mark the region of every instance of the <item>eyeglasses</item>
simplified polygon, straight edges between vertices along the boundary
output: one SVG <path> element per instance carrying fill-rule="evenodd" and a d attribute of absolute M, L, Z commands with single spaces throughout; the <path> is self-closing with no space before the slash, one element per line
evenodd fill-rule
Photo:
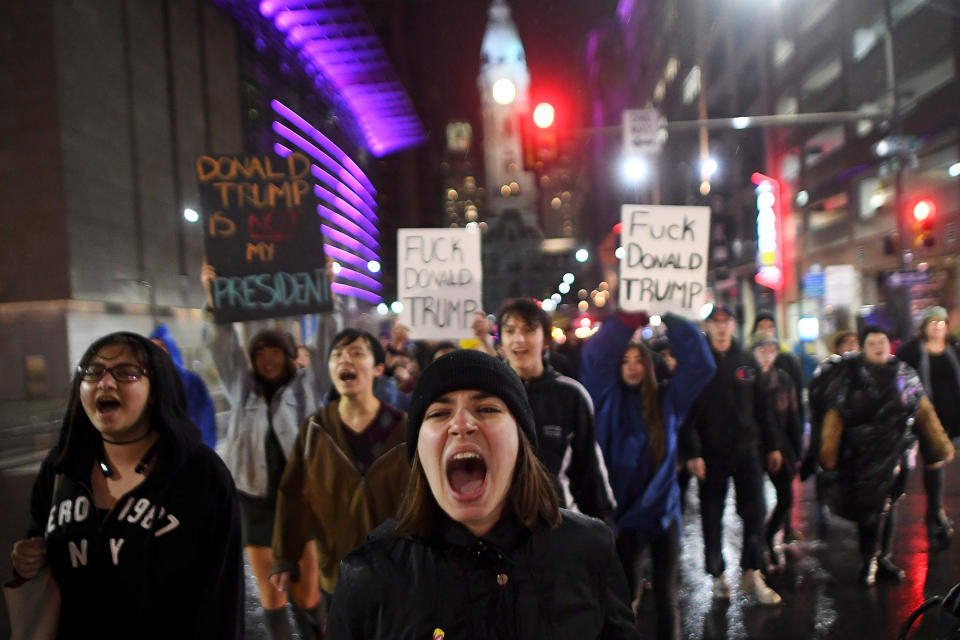
<path fill-rule="evenodd" d="M 110 373 L 114 380 L 118 383 L 126 384 L 135 382 L 144 376 L 148 376 L 148 371 L 144 368 L 136 364 L 124 363 L 118 364 L 112 367 L 107 367 L 98 363 L 78 366 L 77 370 L 82 380 L 86 382 L 99 382 L 103 377 L 105 373 Z"/>

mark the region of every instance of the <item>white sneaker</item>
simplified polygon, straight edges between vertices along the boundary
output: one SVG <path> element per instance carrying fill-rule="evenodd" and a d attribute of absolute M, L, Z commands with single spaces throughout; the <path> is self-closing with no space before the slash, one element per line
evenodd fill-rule
<path fill-rule="evenodd" d="M 760 605 L 774 605 L 782 603 L 781 596 L 767 585 L 759 571 L 755 570 L 744 570 L 741 585 L 744 593 L 755 598 Z"/>
<path fill-rule="evenodd" d="M 713 597 L 716 599 L 721 599 L 728 600 L 731 596 L 731 588 L 725 572 L 713 578 Z"/>

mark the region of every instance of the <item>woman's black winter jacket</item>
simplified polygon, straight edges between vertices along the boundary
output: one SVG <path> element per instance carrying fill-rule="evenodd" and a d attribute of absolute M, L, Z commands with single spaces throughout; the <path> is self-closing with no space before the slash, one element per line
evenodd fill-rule
<path fill-rule="evenodd" d="M 444 517 L 430 538 L 394 535 L 395 521 L 387 522 L 371 534 L 371 540 L 344 558 L 326 630 L 331 640 L 391 638 L 417 640 L 425 638 L 527 640 L 640 638 L 629 603 L 625 578 L 614 548 L 613 534 L 601 521 L 562 509 L 561 525 L 531 533 L 512 516 L 505 516 L 488 535 L 477 539 L 465 527 Z"/>

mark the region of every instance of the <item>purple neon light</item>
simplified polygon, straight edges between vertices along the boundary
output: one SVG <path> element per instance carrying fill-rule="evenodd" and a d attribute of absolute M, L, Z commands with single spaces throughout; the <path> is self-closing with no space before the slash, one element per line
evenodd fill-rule
<path fill-rule="evenodd" d="M 341 262 L 344 262 L 360 268 L 366 268 L 368 262 L 366 259 L 356 255 L 342 248 L 327 244 L 325 244 L 324 247 L 325 254 Z"/>
<path fill-rule="evenodd" d="M 339 282 L 335 282 L 331 284 L 331 291 L 339 295 L 350 296 L 365 300 L 373 304 L 377 304 L 382 302 L 382 297 L 375 293 L 362 288 L 356 287 Z"/>
<path fill-rule="evenodd" d="M 380 235 L 374 223 L 367 219 L 360 211 L 332 192 L 318 185 L 314 185 L 314 193 L 327 201 L 357 224 L 363 227 L 367 232 L 374 236 Z M 374 216 L 374 220 L 378 219 Z"/>
<path fill-rule="evenodd" d="M 327 171 L 315 164 L 311 164 L 311 173 L 319 180 L 337 192 L 359 211 L 362 215 L 358 214 L 357 221 L 365 226 L 369 224 L 373 230 L 374 235 L 378 233 L 374 224 L 369 220 L 378 221 L 379 219 L 376 213 L 348 187 L 339 181 Z M 274 143 L 274 152 L 285 158 L 293 152 L 290 148 L 278 143 Z"/>
<path fill-rule="evenodd" d="M 271 106 L 277 114 L 282 116 L 306 133 L 315 140 L 348 170 L 365 189 L 370 197 L 370 205 L 375 206 L 374 197 L 377 191 L 361 169 L 351 158 L 317 129 L 295 112 L 277 100 L 271 100 Z"/>
<path fill-rule="evenodd" d="M 351 190 L 328 172 L 314 163 L 311 169 L 314 176 L 329 187 L 335 190 L 339 195 L 347 200 L 363 214 L 363 216 L 370 220 L 378 220 L 377 214 L 362 200 Z"/>
<path fill-rule="evenodd" d="M 321 230 L 328 240 L 341 244 L 366 257 L 370 260 L 379 260 L 379 256 L 368 247 L 352 237 L 327 225 L 321 224 Z"/>
<path fill-rule="evenodd" d="M 317 211 L 320 216 L 330 222 L 335 224 L 345 232 L 352 234 L 358 241 L 375 250 L 380 248 L 379 242 L 350 220 L 332 209 L 323 205 L 318 205 Z"/>
<path fill-rule="evenodd" d="M 284 138 L 318 161 L 346 183 L 359 195 L 365 193 L 360 183 L 332 158 L 322 150 L 283 124 L 278 121 L 273 121 L 272 128 L 277 134 Z"/>
<path fill-rule="evenodd" d="M 338 274 L 338 278 L 348 279 L 356 283 L 377 291 L 381 290 L 383 285 L 376 280 L 362 273 L 341 265 L 340 270 Z"/>
<path fill-rule="evenodd" d="M 288 48 L 299 55 L 304 69 L 313 73 L 315 83 L 320 91 L 343 103 L 350 113 L 370 152 L 377 157 L 425 141 L 426 134 L 394 72 L 392 67 L 360 5 L 353 0 L 260 0 L 248 0 L 247 5 L 256 7 L 261 15 L 272 23 Z M 236 4 L 242 4 L 241 0 L 224 0 Z"/>

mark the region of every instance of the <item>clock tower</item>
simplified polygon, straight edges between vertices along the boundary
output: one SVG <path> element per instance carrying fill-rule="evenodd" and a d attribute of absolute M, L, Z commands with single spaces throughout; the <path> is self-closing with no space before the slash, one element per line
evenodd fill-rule
<path fill-rule="evenodd" d="M 481 96 L 483 124 L 483 142 L 488 210 L 493 217 L 498 217 L 506 210 L 515 210 L 525 225 L 537 229 L 536 188 L 534 174 L 524 170 L 521 128 L 521 118 L 528 116 L 530 111 L 529 90 L 530 79 L 523 46 L 511 16 L 511 11 L 505 0 L 493 0 L 489 10 L 487 27 L 482 42 L 478 84 Z"/>

